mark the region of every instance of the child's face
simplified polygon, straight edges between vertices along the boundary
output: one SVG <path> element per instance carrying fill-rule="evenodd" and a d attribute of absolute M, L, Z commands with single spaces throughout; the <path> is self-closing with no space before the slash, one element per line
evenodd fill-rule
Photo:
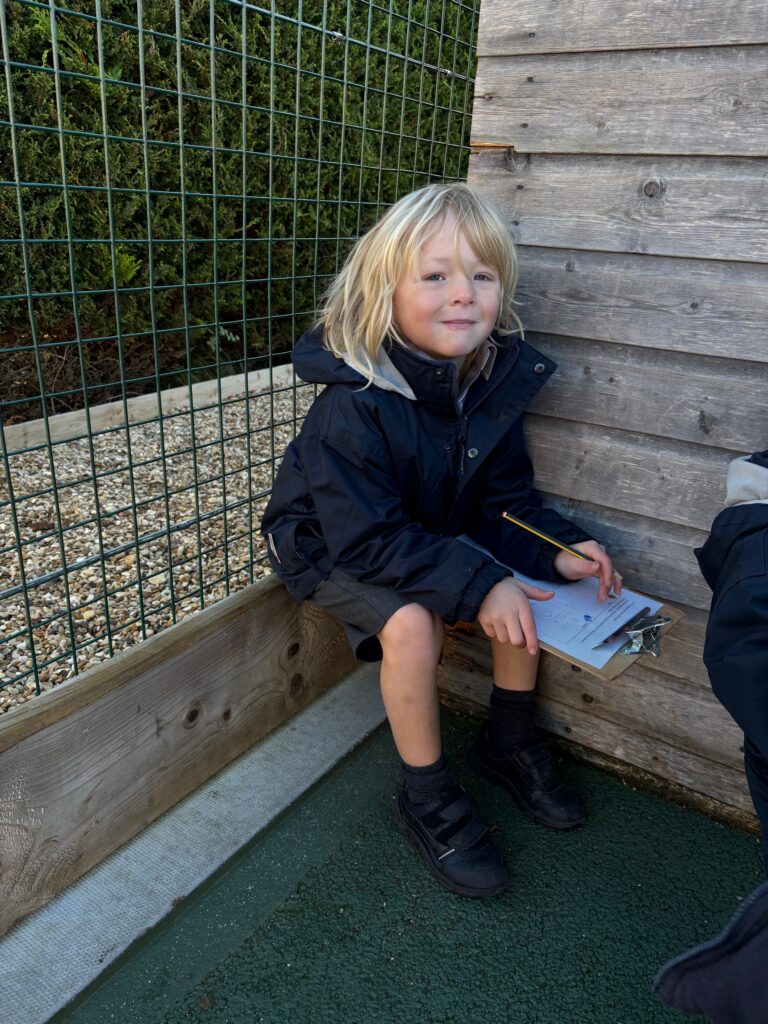
<path fill-rule="evenodd" d="M 396 286 L 392 299 L 394 320 L 402 335 L 430 356 L 446 359 L 464 356 L 474 351 L 489 336 L 496 322 L 500 301 L 500 284 L 498 271 L 479 260 L 462 232 L 456 235 L 454 218 L 450 215 L 439 230 L 429 238 L 421 250 L 415 274 L 407 272 Z"/>

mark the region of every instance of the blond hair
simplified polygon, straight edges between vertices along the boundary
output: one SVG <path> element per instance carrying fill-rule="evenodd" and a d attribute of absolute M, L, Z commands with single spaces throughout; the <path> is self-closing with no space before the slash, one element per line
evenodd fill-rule
<path fill-rule="evenodd" d="M 523 328 L 513 308 L 513 298 L 517 281 L 517 259 L 509 231 L 496 208 L 464 183 L 428 185 L 405 196 L 392 206 L 368 232 L 357 241 L 337 276 L 326 293 L 319 321 L 324 330 L 324 344 L 334 354 L 372 381 L 381 346 L 387 338 L 403 343 L 393 318 L 392 296 L 396 286 L 407 272 L 417 267 L 419 254 L 426 241 L 439 230 L 450 214 L 456 219 L 456 235 L 462 233 L 478 258 L 496 271 L 500 280 L 500 303 L 495 329 L 502 335 Z"/>

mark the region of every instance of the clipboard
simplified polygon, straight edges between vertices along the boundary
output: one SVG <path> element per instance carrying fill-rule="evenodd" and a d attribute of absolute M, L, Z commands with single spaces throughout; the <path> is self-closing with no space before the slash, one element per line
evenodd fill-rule
<path fill-rule="evenodd" d="M 541 649 L 555 656 L 604 681 L 610 681 L 616 678 L 631 665 L 644 656 L 644 652 L 627 655 L 616 652 L 602 668 L 597 668 L 570 655 L 558 648 L 539 639 Z M 657 614 L 667 617 L 672 621 L 660 628 L 662 640 L 662 657 L 663 655 L 663 637 L 680 621 L 684 618 L 684 612 L 674 606 L 663 604 Z"/>

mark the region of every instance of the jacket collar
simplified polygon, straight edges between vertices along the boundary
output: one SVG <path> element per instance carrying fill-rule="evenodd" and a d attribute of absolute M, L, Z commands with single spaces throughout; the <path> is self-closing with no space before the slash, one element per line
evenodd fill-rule
<path fill-rule="evenodd" d="M 504 408 L 497 411 L 501 422 L 519 415 L 555 370 L 556 364 L 524 341 L 511 337 L 498 337 L 494 335 L 492 340 L 496 348 L 494 363 L 487 377 L 482 372 L 470 386 L 464 405 L 467 413 L 486 400 L 502 381 L 513 371 L 516 379 L 515 400 L 509 405 L 508 391 L 504 400 Z M 450 417 L 458 415 L 459 372 L 451 360 L 435 360 L 392 343 L 388 349 L 389 359 L 410 386 L 416 399 L 437 414 Z"/>
<path fill-rule="evenodd" d="M 449 416 L 457 414 L 468 391 L 488 383 L 497 362 L 514 355 L 506 350 L 502 355 L 497 341 L 491 337 L 476 352 L 465 381 L 461 381 L 461 370 L 456 361 L 449 359 L 437 359 L 422 352 L 414 346 L 391 343 L 384 350 L 387 358 L 408 384 L 416 400 L 439 414 Z M 513 341 L 509 347 L 516 351 L 518 343 Z"/>

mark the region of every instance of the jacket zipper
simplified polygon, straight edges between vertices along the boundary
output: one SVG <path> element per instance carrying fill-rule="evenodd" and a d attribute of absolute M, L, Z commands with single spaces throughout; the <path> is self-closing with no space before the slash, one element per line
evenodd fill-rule
<path fill-rule="evenodd" d="M 459 455 L 458 480 L 464 475 L 465 464 L 466 439 L 468 427 L 468 416 L 474 412 L 485 399 L 496 390 L 511 372 L 517 362 L 520 350 L 518 346 L 515 356 L 509 363 L 502 375 L 498 378 L 493 387 L 483 393 L 480 397 L 472 406 L 461 413 L 459 438 L 458 439 Z M 450 522 L 458 497 L 458 488 L 457 486 L 445 523 Z"/>
<path fill-rule="evenodd" d="M 463 476 L 465 467 L 466 436 L 467 430 L 467 416 L 462 414 L 460 421 L 460 427 L 458 439 L 459 458 L 458 473 L 459 477 Z"/>

